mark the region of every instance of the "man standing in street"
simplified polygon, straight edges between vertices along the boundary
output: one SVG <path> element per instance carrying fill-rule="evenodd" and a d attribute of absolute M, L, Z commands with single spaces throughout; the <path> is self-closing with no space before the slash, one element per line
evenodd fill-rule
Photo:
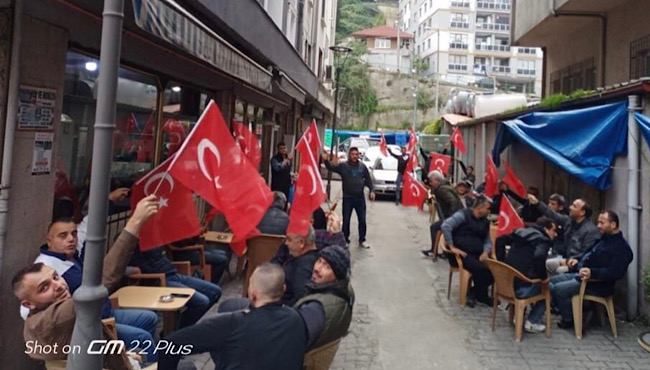
<path fill-rule="evenodd" d="M 546 267 L 549 273 L 554 274 L 565 273 L 574 266 L 568 264 L 572 259 L 577 262 L 588 251 L 593 247 L 600 237 L 599 229 L 589 220 L 593 212 L 591 206 L 586 200 L 578 198 L 571 204 L 569 216 L 554 211 L 541 202 L 534 196 L 529 193 L 528 197 L 530 204 L 537 207 L 544 215 L 550 218 L 564 229 L 564 245 L 559 247 L 557 252 L 561 254 L 560 258 L 551 258 L 546 261 Z"/>
<path fill-rule="evenodd" d="M 289 199 L 289 190 L 291 186 L 291 165 L 292 155 L 287 153 L 287 146 L 283 141 L 277 144 L 277 153 L 271 158 L 272 175 L 271 190 L 275 191 L 279 191 L 285 194 L 286 198 Z"/>
<path fill-rule="evenodd" d="M 401 198 L 401 189 L 403 178 L 410 156 L 406 151 L 406 147 L 402 145 L 400 155 L 395 155 L 392 151 L 389 146 L 387 149 L 390 155 L 395 158 L 398 162 L 398 173 L 396 181 L 396 205 L 400 204 Z"/>
<path fill-rule="evenodd" d="M 431 249 L 421 251 L 426 257 L 432 256 L 436 258 L 438 257 L 433 255 L 438 232 L 444 220 L 452 216 L 455 212 L 464 208 L 458 193 L 451 187 L 440 171 L 434 170 L 429 173 L 428 177 L 430 186 L 435 199 L 436 205 L 440 219 L 430 225 L 430 232 L 432 243 Z"/>
<path fill-rule="evenodd" d="M 348 155 L 348 161 L 340 164 L 334 164 L 330 162 L 327 154 L 323 153 L 322 157 L 328 170 L 338 173 L 342 177 L 343 199 L 343 232 L 347 243 L 349 244 L 350 226 L 352 211 L 355 210 L 357 215 L 359 227 L 359 246 L 366 249 L 371 248 L 366 241 L 366 204 L 364 196 L 364 188 L 368 186 L 369 192 L 369 200 L 375 201 L 375 195 L 369 172 L 366 166 L 359 161 L 359 150 L 355 147 L 350 147 Z"/>

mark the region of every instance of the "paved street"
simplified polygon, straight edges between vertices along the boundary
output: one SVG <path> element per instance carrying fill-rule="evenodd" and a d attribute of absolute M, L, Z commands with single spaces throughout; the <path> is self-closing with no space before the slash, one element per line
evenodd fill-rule
<path fill-rule="evenodd" d="M 608 327 L 587 329 L 582 342 L 576 339 L 572 332 L 553 327 L 550 340 L 542 334 L 524 334 L 521 344 L 514 342 L 514 330 L 506 323 L 507 311 L 499 311 L 495 333 L 490 330 L 490 308 L 479 305 L 474 308 L 460 308 L 458 301 L 458 275 L 454 276 L 451 295 L 451 300 L 447 300 L 448 263 L 444 260 L 435 263 L 422 257 L 419 251 L 429 244 L 427 213 L 395 206 L 392 201 L 381 200 L 368 204 L 368 240 L 373 248 L 366 251 L 356 246 L 356 222 L 352 227 L 353 284 L 356 292 L 356 302 L 353 322 L 349 335 L 343 340 L 332 367 L 336 370 L 361 369 L 569 369 L 599 369 L 603 368 L 650 369 L 650 355 L 642 351 L 636 342 L 640 327 L 618 321 L 619 338 L 613 339 Z M 225 296 L 238 296 L 241 291 L 241 281 L 224 284 Z M 213 369 L 208 356 L 192 356 L 200 369 Z"/>

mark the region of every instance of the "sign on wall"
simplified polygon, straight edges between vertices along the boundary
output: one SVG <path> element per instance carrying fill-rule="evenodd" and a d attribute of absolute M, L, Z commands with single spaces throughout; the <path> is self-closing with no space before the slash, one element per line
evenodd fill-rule
<path fill-rule="evenodd" d="M 27 130 L 31 129 L 40 130 L 53 130 L 55 105 L 56 101 L 56 90 L 50 89 L 27 86 L 21 86 L 19 96 L 18 121 L 18 129 L 22 129 Z"/>
<path fill-rule="evenodd" d="M 36 132 L 35 135 L 34 149 L 32 167 L 32 175 L 40 175 L 49 174 L 51 170 L 52 158 L 52 146 L 54 135 L 52 132 Z"/>

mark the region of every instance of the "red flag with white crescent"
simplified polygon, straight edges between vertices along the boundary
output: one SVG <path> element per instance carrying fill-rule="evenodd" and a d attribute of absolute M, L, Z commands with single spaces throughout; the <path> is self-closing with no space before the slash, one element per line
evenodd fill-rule
<path fill-rule="evenodd" d="M 287 233 L 302 235 L 306 234 L 311 224 L 311 218 L 313 211 L 319 207 L 327 199 L 318 167 L 317 163 L 308 147 L 304 146 L 297 148 L 300 153 L 301 161 L 297 180 L 295 186 L 295 191 L 288 226 Z"/>
<path fill-rule="evenodd" d="M 185 140 L 187 136 L 185 128 L 181 122 L 173 118 L 169 118 L 163 126 L 163 131 L 168 135 L 168 139 L 169 143 L 167 143 L 168 157 L 170 157 L 178 151 L 182 145 Z"/>
<path fill-rule="evenodd" d="M 421 183 L 416 180 L 411 172 L 406 172 L 403 179 L 402 198 L 402 203 L 405 207 L 409 206 L 413 206 L 417 207 L 421 210 L 423 209 L 423 205 L 427 197 L 427 190 Z"/>
<path fill-rule="evenodd" d="M 451 161 L 451 157 L 449 156 L 433 152 L 431 155 L 430 166 L 428 170 L 429 174 L 432 171 L 437 170 L 447 176 L 449 168 Z"/>
<path fill-rule="evenodd" d="M 417 136 L 413 128 L 411 126 L 409 138 L 406 149 L 407 153 L 415 152 L 415 148 L 418 141 Z"/>
<path fill-rule="evenodd" d="M 296 146 L 296 150 L 302 153 L 306 146 L 309 148 L 314 158 L 317 159 L 319 158 L 320 149 L 322 146 L 319 135 L 318 128 L 314 119 L 301 138 Z M 318 161 L 315 162 L 318 163 Z"/>
<path fill-rule="evenodd" d="M 491 155 L 488 155 L 486 160 L 487 164 L 487 170 L 485 184 L 485 195 L 491 198 L 495 195 L 499 193 L 498 186 L 499 173 L 497 168 L 494 163 Z"/>
<path fill-rule="evenodd" d="M 242 151 L 250 161 L 254 168 L 258 169 L 260 165 L 262 156 L 260 144 L 255 134 L 253 134 L 242 122 L 233 121 L 233 131 L 236 143 L 237 143 Z"/>
<path fill-rule="evenodd" d="M 166 172 L 171 162 L 170 158 L 143 177 L 133 185 L 131 197 L 131 207 L 133 211 L 140 200 L 145 197 L 155 193 L 158 198 L 159 212 L 143 225 L 139 235 L 139 249 L 143 251 L 163 246 L 170 243 L 199 235 L 201 230 L 192 192 L 180 182 L 174 180 L 172 176 Z"/>
<path fill-rule="evenodd" d="M 466 153 L 467 151 L 462 135 L 459 128 L 458 127 L 454 128 L 454 129 L 450 138 L 450 140 L 458 150 L 462 153 Z"/>
<path fill-rule="evenodd" d="M 515 174 L 506 161 L 502 160 L 506 173 L 502 181 L 508 185 L 511 190 L 512 190 L 518 195 L 523 198 L 525 198 L 527 194 L 527 189 Z"/>
<path fill-rule="evenodd" d="M 233 241 L 243 240 L 248 236 L 260 221 L 273 200 L 273 194 L 257 171 L 235 142 L 218 107 L 214 101 L 210 101 L 194 128 L 170 165 L 169 172 L 174 178 L 202 197 L 209 203 L 222 211 L 234 235 Z M 235 250 L 236 254 L 244 252 Z"/>
<path fill-rule="evenodd" d="M 381 152 L 383 156 L 388 157 L 389 153 L 388 155 L 387 143 L 385 137 L 383 133 L 381 133 L 381 138 L 379 148 L 380 146 L 380 152 Z"/>
<path fill-rule="evenodd" d="M 516 230 L 516 229 L 524 227 L 524 223 L 513 207 L 507 196 L 504 196 L 501 198 L 499 214 L 497 224 L 497 237 L 509 234 Z"/>

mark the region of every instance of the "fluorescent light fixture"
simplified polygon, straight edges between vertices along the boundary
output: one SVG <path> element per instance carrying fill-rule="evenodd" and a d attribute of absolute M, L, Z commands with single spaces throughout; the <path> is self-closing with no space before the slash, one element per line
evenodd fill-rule
<path fill-rule="evenodd" d="M 179 86 L 174 86 L 171 88 L 173 92 L 179 92 L 181 91 L 181 87 Z"/>
<path fill-rule="evenodd" d="M 85 69 L 88 71 L 93 72 L 97 70 L 98 69 L 98 65 L 96 62 L 92 62 L 92 61 L 90 62 L 86 62 L 85 65 Z"/>

